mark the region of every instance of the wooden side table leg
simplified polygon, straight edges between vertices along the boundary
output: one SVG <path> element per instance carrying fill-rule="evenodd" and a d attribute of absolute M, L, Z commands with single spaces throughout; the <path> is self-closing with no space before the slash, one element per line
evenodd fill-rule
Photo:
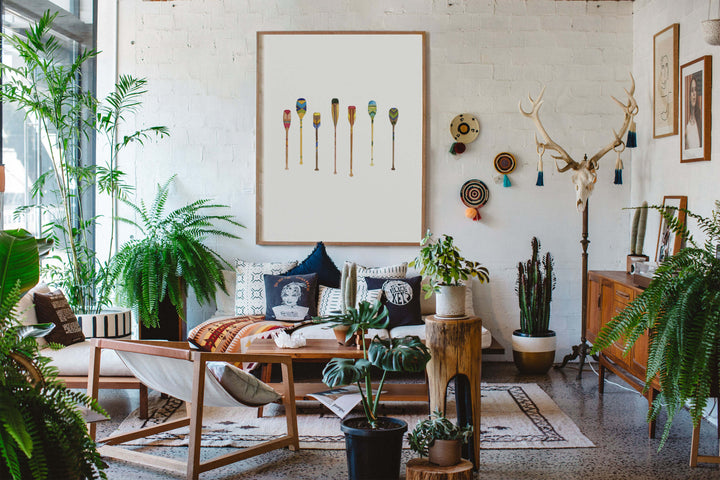
<path fill-rule="evenodd" d="M 604 384 L 606 369 L 603 363 L 602 358 L 600 358 L 599 365 L 598 386 L 599 395 L 604 393 Z"/>
<path fill-rule="evenodd" d="M 271 379 L 272 370 L 273 364 L 261 364 L 261 370 L 260 377 L 261 381 L 265 383 L 269 383 Z M 262 418 L 263 416 L 264 406 L 259 406 L 257 412 L 257 418 Z"/>
<path fill-rule="evenodd" d="M 698 459 L 699 440 L 700 430 L 700 425 L 693 428 L 691 444 L 691 450 L 689 466 L 692 467 L 697 467 Z"/>

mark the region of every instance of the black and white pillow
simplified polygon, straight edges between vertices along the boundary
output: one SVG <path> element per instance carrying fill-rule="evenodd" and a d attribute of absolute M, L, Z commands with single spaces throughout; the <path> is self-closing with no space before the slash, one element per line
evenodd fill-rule
<path fill-rule="evenodd" d="M 407 271 L 407 262 L 403 262 L 403 263 L 395 265 L 380 267 L 367 267 L 359 265 L 356 266 L 357 284 L 357 301 L 368 301 L 367 297 L 369 288 L 366 279 L 369 278 L 405 278 Z"/>
<path fill-rule="evenodd" d="M 381 289 L 382 293 L 382 303 L 387 307 L 389 314 L 389 322 L 388 329 L 400 326 L 423 324 L 421 313 L 420 299 L 421 291 L 420 285 L 422 278 L 419 276 L 407 278 L 366 278 L 368 288 L 372 290 L 377 289 Z"/>
<path fill-rule="evenodd" d="M 264 275 L 280 275 L 286 273 L 297 265 L 297 261 L 285 262 L 277 262 L 257 263 L 244 261 L 238 259 L 235 263 L 236 278 L 235 299 L 235 315 L 239 316 L 250 315 L 261 315 L 265 312 L 266 306 Z"/>
<path fill-rule="evenodd" d="M 265 320 L 299 321 L 307 320 L 317 314 L 317 273 L 305 275 L 294 275 L 290 276 L 272 275 L 264 275 L 266 307 Z"/>

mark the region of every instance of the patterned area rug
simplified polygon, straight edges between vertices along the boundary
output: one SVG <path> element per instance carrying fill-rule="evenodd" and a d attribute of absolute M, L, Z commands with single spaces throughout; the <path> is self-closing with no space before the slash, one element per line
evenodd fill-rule
<path fill-rule="evenodd" d="M 582 434 L 572 420 L 562 412 L 552 399 L 537 384 L 483 384 L 481 406 L 482 413 L 481 430 L 481 449 L 533 449 L 594 447 L 593 443 Z M 256 418 L 257 410 L 250 408 L 205 408 L 202 446 L 215 447 L 243 447 L 283 435 L 286 431 L 286 422 L 282 405 L 271 404 L 265 408 L 264 418 Z M 344 437 L 340 430 L 340 419 L 325 407 L 316 402 L 297 402 L 298 422 L 301 448 L 318 449 L 345 449 Z M 115 433 L 119 433 L 180 418 L 185 415 L 184 402 L 171 398 L 162 399 L 157 396 L 150 399 L 150 418 L 146 420 L 139 419 L 137 409 L 122 422 Z M 404 419 L 411 430 L 420 419 L 427 417 L 427 405 L 420 403 L 401 404 L 389 402 L 381 404 L 381 415 Z M 186 428 L 151 436 L 127 445 L 177 446 L 188 445 Z M 454 395 L 448 398 L 448 412 L 455 412 Z M 362 415 L 361 407 L 356 407 L 352 414 Z M 409 448 L 406 440 L 403 448 Z"/>

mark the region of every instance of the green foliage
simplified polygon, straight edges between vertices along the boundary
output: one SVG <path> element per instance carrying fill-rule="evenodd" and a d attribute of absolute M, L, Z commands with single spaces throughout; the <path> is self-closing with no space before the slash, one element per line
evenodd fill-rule
<path fill-rule="evenodd" d="M 422 372 L 430 358 L 430 352 L 417 336 L 407 336 L 402 338 L 382 339 L 375 335 L 369 347 L 362 341 L 363 358 L 357 360 L 337 358 L 332 359 L 323 370 L 323 382 L 330 388 L 356 383 L 361 393 L 361 401 L 367 421 L 373 428 L 377 428 L 377 411 L 384 382 L 388 371 L 397 372 Z M 349 327 L 347 339 L 351 338 L 357 331 L 363 339 L 365 333 L 370 329 L 385 329 L 388 324 L 388 310 L 378 301 L 374 304 L 364 301 L 356 308 L 348 308 L 344 314 L 315 318 L 332 326 L 344 325 Z M 372 366 L 382 370 L 382 377 L 377 390 L 373 392 L 371 381 Z"/>
<path fill-rule="evenodd" d="M 83 88 L 82 76 L 88 62 L 99 54 L 94 50 L 81 51 L 71 65 L 64 64 L 64 54 L 57 38 L 50 34 L 56 15 L 48 12 L 21 34 L 0 34 L 4 43 L 17 51 L 24 64 L 19 66 L 0 64 L 3 81 L 0 85 L 0 100 L 14 105 L 28 117 L 37 120 L 42 144 L 47 150 L 51 165 L 49 170 L 41 173 L 31 189 L 31 194 L 38 204 L 21 207 L 15 214 L 20 215 L 31 209 L 39 209 L 47 220 L 42 233 L 53 240 L 59 251 L 51 258 L 58 261 L 45 272 L 52 282 L 63 289 L 71 306 L 77 311 L 86 312 L 98 311 L 109 303 L 113 285 L 108 280 L 108 263 L 113 250 L 115 209 L 118 198 L 123 199 L 132 188 L 124 182 L 125 175 L 117 166 L 118 154 L 130 143 L 142 144 L 148 139 L 167 135 L 167 128 L 158 126 L 142 129 L 120 137 L 119 130 L 125 123 L 127 114 L 138 112 L 147 80 L 121 76 L 113 91 L 102 101 Z M 95 196 L 95 190 L 109 196 L 111 226 L 107 260 L 97 257 L 93 244 L 93 229 L 99 218 L 87 216 L 84 198 Z M 109 147 L 109 154 L 105 164 L 99 165 L 86 164 L 80 154 L 83 144 L 94 138 L 96 132 L 104 137 Z"/>
<path fill-rule="evenodd" d="M 220 222 L 235 226 L 242 227 L 231 215 L 218 215 L 205 212 L 218 208 L 227 208 L 226 205 L 214 204 L 204 198 L 165 214 L 165 207 L 174 176 L 158 187 L 154 202 L 148 207 L 143 200 L 139 206 L 128 201 L 124 202 L 139 216 L 140 224 L 123 218 L 122 220 L 138 228 L 145 238 L 130 240 L 122 246 L 112 260 L 109 279 L 116 283 L 119 294 L 127 305 L 137 307 L 140 318 L 146 327 L 155 327 L 159 325 L 159 305 L 167 295 L 181 317 L 188 287 L 193 289 L 200 304 L 214 301 L 216 286 L 226 290 L 222 269 L 229 264 L 202 242 L 210 236 L 218 236 L 235 239 L 240 237 L 219 229 L 215 224 Z"/>
<path fill-rule="evenodd" d="M 408 439 L 411 449 L 422 456 L 428 456 L 428 447 L 432 446 L 435 440 L 461 440 L 463 444 L 468 442 L 473 432 L 473 426 L 469 425 L 461 427 L 453 423 L 445 417 L 443 413 L 436 409 L 428 418 L 418 422 L 412 432 L 408 435 Z"/>
<path fill-rule="evenodd" d="M 457 286 L 474 276 L 482 283 L 490 280 L 488 270 L 479 263 L 467 260 L 460 255 L 460 249 L 453 244 L 453 237 L 444 234 L 439 240 L 433 242 L 431 233 L 428 229 L 425 237 L 421 241 L 421 249 L 419 255 L 408 265 L 414 268 L 419 268 L 419 274 L 428 276 L 432 279 L 429 284 L 423 286 L 427 299 L 431 296 L 433 291 L 439 291 L 438 285 L 450 285 Z"/>
<path fill-rule="evenodd" d="M 653 403 L 648 413 L 648 420 L 654 420 L 665 406 L 668 416 L 660 445 L 661 449 L 668 437 L 673 418 L 685 404 L 689 404 L 693 425 L 698 425 L 708 401 L 712 385 L 716 384 L 720 358 L 717 347 L 720 342 L 720 261 L 715 256 L 715 249 L 720 241 L 720 201 L 716 201 L 711 217 L 705 218 L 683 209 L 689 218 L 695 219 L 699 228 L 707 237 L 703 246 L 696 243 L 686 226 L 677 220 L 677 208 L 654 205 L 646 208 L 659 210 L 673 231 L 687 240 L 690 246 L 667 258 L 658 268 L 649 286 L 625 309 L 602 328 L 593 348 L 593 354 L 603 350 L 622 337 L 625 341 L 625 356 L 629 353 L 637 339 L 646 332 L 650 332 L 649 354 L 645 389 L 649 389 L 653 380 L 657 377 L 662 391 Z"/>
<path fill-rule="evenodd" d="M 21 296 L 37 283 L 39 276 L 39 258 L 36 240 L 26 230 L 0 231 L 0 386 L 0 478 L 25 479 L 106 478 L 103 470 L 106 466 L 97 452 L 95 444 L 89 435 L 78 407 L 84 406 L 104 415 L 103 410 L 94 400 L 81 393 L 69 391 L 58 379 L 56 369 L 48 365 L 49 359 L 40 355 L 34 336 L 43 336 L 52 329 L 52 324 L 24 327 L 17 319 L 16 305 Z"/>
<path fill-rule="evenodd" d="M 553 269 L 553 256 L 548 252 L 542 262 L 539 257 L 540 242 L 534 236 L 531 241 L 532 253 L 531 257 L 526 263 L 518 262 L 518 276 L 516 286 L 516 292 L 518 296 L 520 311 L 520 330 L 525 334 L 533 336 L 544 336 L 549 332 L 550 311 L 550 305 L 552 298 L 552 292 L 555 287 L 555 275 Z"/>

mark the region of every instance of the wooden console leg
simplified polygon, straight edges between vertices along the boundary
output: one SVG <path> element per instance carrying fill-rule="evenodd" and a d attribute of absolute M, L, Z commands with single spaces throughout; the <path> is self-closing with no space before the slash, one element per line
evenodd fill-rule
<path fill-rule="evenodd" d="M 139 387 L 139 417 L 142 419 L 148 419 L 148 389 L 146 385 L 142 384 Z"/>

